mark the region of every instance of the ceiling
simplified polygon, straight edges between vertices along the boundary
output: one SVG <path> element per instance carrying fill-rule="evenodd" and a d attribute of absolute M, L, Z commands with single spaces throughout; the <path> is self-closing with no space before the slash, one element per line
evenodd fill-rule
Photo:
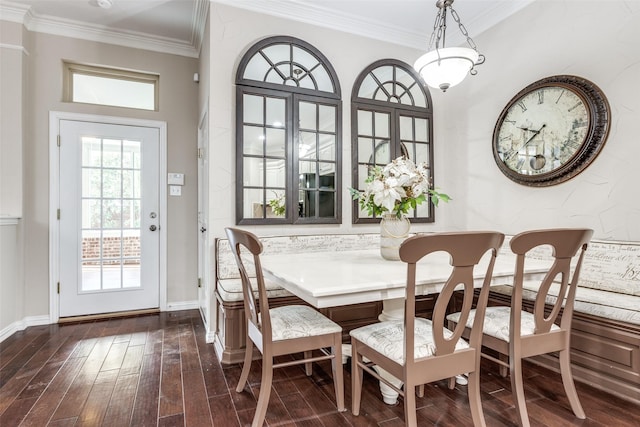
<path fill-rule="evenodd" d="M 108 0 L 0 0 L 0 19 L 24 23 L 29 30 L 74 37 L 188 56 L 197 57 L 209 4 L 208 0 L 111 0 L 112 4 L 109 9 L 99 8 L 98 3 Z M 437 10 L 434 0 L 213 0 L 212 3 L 220 3 L 305 22 L 312 24 L 417 48 L 426 48 Z M 533 1 L 529 0 L 456 0 L 453 5 L 470 35 L 474 36 L 486 30 Z M 464 43 L 464 38 L 449 17 L 447 39 L 448 46 Z"/>

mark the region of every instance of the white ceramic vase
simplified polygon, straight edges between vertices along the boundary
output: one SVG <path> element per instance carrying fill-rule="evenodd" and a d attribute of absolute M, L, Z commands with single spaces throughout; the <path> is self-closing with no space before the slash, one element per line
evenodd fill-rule
<path fill-rule="evenodd" d="M 404 215 L 399 218 L 394 214 L 386 213 L 382 216 L 380 224 L 381 228 L 380 241 L 380 247 L 381 255 L 384 259 L 391 260 L 400 260 L 399 253 L 399 249 L 402 242 L 408 237 L 410 230 L 410 220 Z"/>

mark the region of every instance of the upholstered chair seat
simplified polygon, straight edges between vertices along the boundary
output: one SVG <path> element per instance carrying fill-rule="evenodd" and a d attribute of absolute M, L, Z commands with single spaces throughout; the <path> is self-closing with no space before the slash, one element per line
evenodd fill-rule
<path fill-rule="evenodd" d="M 511 307 L 487 307 L 485 312 L 484 329 L 484 334 L 488 335 L 507 342 L 510 340 L 509 328 L 511 313 Z M 521 336 L 532 335 L 535 333 L 535 320 L 533 314 L 525 311 L 521 313 Z M 471 328 L 475 317 L 476 311 L 472 310 L 466 323 L 466 327 Z M 460 313 L 453 313 L 446 318 L 458 324 Z M 559 326 L 552 324 L 550 330 L 560 330 Z"/>
<path fill-rule="evenodd" d="M 404 321 L 386 321 L 362 327 L 351 332 L 351 336 L 355 338 L 368 346 L 375 348 L 383 355 L 399 364 L 404 365 L 405 361 L 404 352 Z M 415 318 L 415 339 L 414 358 L 418 359 L 434 355 L 436 350 L 436 346 L 433 338 L 432 323 L 429 319 Z M 469 344 L 463 339 L 459 339 L 455 347 L 456 350 L 461 350 L 469 347 Z M 446 339 L 450 339 L 453 334 L 451 331 L 445 328 L 442 333 Z"/>
<path fill-rule="evenodd" d="M 337 333 L 341 333 L 342 329 L 339 325 L 329 319 L 311 307 L 300 305 L 290 305 L 270 309 L 272 333 L 272 340 L 275 341 Z"/>

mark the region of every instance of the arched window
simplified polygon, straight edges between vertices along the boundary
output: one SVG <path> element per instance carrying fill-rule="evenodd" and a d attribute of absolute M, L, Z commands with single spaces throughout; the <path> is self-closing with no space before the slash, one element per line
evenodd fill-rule
<path fill-rule="evenodd" d="M 430 95 L 419 75 L 408 65 L 398 60 L 387 59 L 374 62 L 360 74 L 354 84 L 352 95 L 352 160 L 353 168 L 352 187 L 363 191 L 370 167 L 383 166 L 403 154 L 416 163 L 426 163 L 429 167 L 431 179 L 433 183 L 432 107 Z M 429 202 L 420 205 L 408 215 L 412 222 L 434 222 L 433 205 Z M 370 217 L 354 200 L 353 207 L 353 223 L 365 223 L 378 222 L 380 218 Z"/>
<path fill-rule="evenodd" d="M 279 36 L 265 39 L 253 45 L 240 61 L 236 80 L 237 156 L 236 219 L 238 224 L 271 224 L 284 223 L 299 224 L 322 223 L 339 223 L 341 218 L 341 93 L 336 73 L 324 55 L 308 43 L 292 37 Z"/>

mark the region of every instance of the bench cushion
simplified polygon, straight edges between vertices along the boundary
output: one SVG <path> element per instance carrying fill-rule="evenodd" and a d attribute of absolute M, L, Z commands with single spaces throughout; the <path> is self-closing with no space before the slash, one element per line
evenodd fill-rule
<path fill-rule="evenodd" d="M 635 296 L 602 290 L 580 287 L 576 291 L 576 298 L 574 304 L 574 311 L 633 324 L 640 325 L 640 296 Z M 525 282 L 523 285 L 523 299 L 528 300 L 534 300 L 539 282 Z M 513 289 L 512 285 L 500 285 L 491 287 L 491 290 L 506 295 L 511 295 Z M 550 304 L 554 304 L 558 293 L 558 284 L 552 284 L 546 302 Z"/>
<path fill-rule="evenodd" d="M 619 293 L 640 297 L 640 243 L 604 241 L 592 241 L 586 253 L 580 276 L 580 287 Z M 640 306 L 636 306 L 636 310 L 640 310 Z"/>
<path fill-rule="evenodd" d="M 217 292 L 222 300 L 226 302 L 234 302 L 243 300 L 242 284 L 241 279 L 237 278 L 238 279 L 226 279 L 218 280 Z M 267 291 L 267 296 L 270 298 L 275 297 L 290 296 L 291 294 L 279 285 L 265 277 L 265 284 Z M 253 287 L 255 297 L 258 298 L 257 289 L 257 283 L 253 277 L 252 282 L 252 289 Z"/>
<path fill-rule="evenodd" d="M 640 242 L 629 242 L 598 240 L 592 240 L 585 254 L 579 280 L 579 288 L 588 288 L 635 296 L 640 296 Z M 541 246 L 531 251 L 526 257 L 539 260 L 550 260 L 551 250 L 550 246 Z M 511 252 L 509 241 L 512 236 L 507 236 L 500 252 L 505 253 Z M 574 262 L 578 261 L 576 256 Z"/>

